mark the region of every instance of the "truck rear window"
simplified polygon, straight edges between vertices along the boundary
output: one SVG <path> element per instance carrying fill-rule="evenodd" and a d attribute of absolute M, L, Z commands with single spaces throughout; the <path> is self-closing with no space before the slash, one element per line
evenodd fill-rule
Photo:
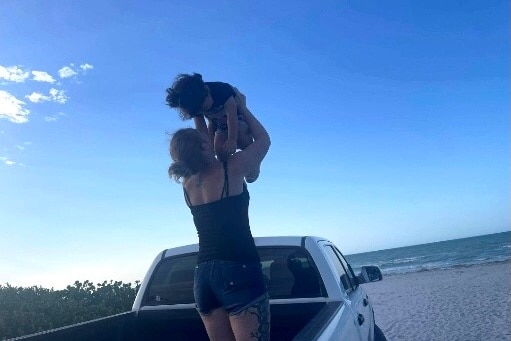
<path fill-rule="evenodd" d="M 296 298 L 305 298 L 326 296 L 323 287 L 322 281 L 311 258 L 304 249 L 297 247 L 260 247 L 258 250 L 261 260 L 262 269 L 270 297 L 275 299 Z M 187 304 L 194 303 L 193 289 L 194 273 L 197 260 L 197 253 L 166 258 L 159 263 L 148 286 L 142 305 L 158 305 Z"/>

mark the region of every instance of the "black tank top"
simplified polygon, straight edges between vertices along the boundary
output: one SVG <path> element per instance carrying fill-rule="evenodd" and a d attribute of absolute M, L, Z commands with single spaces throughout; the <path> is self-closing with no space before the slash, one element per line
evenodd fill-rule
<path fill-rule="evenodd" d="M 198 263 L 214 260 L 222 260 L 248 262 L 258 262 L 260 261 L 250 229 L 248 213 L 249 201 L 250 197 L 245 182 L 243 185 L 243 191 L 239 195 L 229 196 L 229 187 L 227 167 L 227 163 L 224 163 L 224 186 L 220 199 L 216 201 L 204 204 L 192 206 L 187 193 L 183 186 L 186 203 L 190 208 L 197 231 L 199 239 L 199 252 Z"/>

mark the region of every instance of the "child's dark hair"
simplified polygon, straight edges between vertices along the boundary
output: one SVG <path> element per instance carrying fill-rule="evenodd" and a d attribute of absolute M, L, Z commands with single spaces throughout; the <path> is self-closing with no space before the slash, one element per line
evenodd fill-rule
<path fill-rule="evenodd" d="M 171 87 L 166 90 L 167 94 L 166 101 L 171 108 L 178 108 L 181 119 L 190 119 L 200 114 L 202 105 L 208 93 L 208 89 L 206 87 L 201 75 L 197 73 L 193 73 L 192 75 L 184 74 L 179 74 L 174 81 Z"/>

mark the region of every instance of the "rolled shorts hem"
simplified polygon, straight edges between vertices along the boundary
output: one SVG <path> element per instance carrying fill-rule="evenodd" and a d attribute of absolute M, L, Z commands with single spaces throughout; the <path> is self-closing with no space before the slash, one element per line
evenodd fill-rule
<path fill-rule="evenodd" d="M 268 292 L 256 297 L 256 298 L 245 305 L 235 310 L 228 312 L 228 315 L 231 316 L 239 315 L 241 313 L 245 310 L 262 301 L 269 298 Z"/>
<path fill-rule="evenodd" d="M 201 311 L 197 305 L 195 305 L 195 307 L 198 313 L 202 316 L 210 316 L 214 310 L 221 308 L 223 307 L 220 306 L 210 309 L 208 312 L 205 312 Z"/>

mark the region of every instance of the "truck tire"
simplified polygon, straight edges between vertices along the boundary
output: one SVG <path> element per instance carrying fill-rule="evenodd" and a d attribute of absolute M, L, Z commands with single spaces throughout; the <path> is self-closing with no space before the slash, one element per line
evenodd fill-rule
<path fill-rule="evenodd" d="M 384 334 L 380 328 L 375 324 L 374 327 L 374 341 L 387 341 L 387 340 Z"/>

